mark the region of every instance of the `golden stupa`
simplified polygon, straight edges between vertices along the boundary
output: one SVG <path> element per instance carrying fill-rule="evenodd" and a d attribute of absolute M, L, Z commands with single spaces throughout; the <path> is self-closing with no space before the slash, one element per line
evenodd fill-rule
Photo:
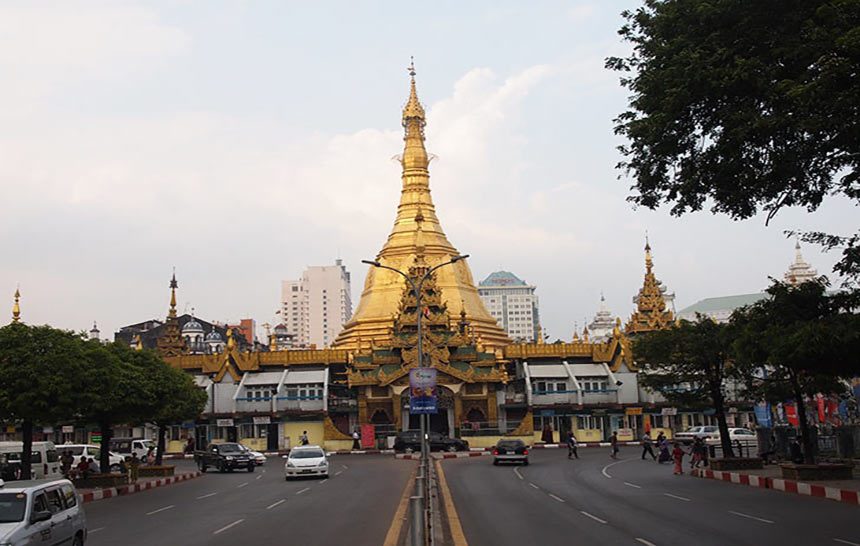
<path fill-rule="evenodd" d="M 402 171 L 402 191 L 394 225 L 388 239 L 375 259 L 382 264 L 406 272 L 420 255 L 429 267 L 445 262 L 460 254 L 448 240 L 437 218 L 429 187 L 429 158 L 424 145 L 425 110 L 417 97 L 414 68 L 410 67 L 411 84 L 409 98 L 402 115 L 405 146 L 401 159 Z M 354 314 L 332 345 L 337 348 L 356 349 L 361 344 L 390 342 L 394 316 L 398 313 L 406 281 L 403 277 L 392 271 L 371 267 L 368 271 L 360 301 Z M 479 296 L 469 267 L 465 260 L 436 270 L 437 286 L 441 289 L 443 302 L 455 313 L 462 308 L 471 326 L 471 334 L 487 348 L 503 347 L 511 343 L 507 335 L 485 308 Z"/>

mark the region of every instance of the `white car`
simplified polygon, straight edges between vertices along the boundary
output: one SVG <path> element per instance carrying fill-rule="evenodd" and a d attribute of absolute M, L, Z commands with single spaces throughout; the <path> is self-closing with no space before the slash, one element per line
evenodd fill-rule
<path fill-rule="evenodd" d="M 88 444 L 62 444 L 57 449 L 61 457 L 66 451 L 70 451 L 74 458 L 73 467 L 80 463 L 81 457 L 91 458 L 100 464 L 100 456 L 101 450 L 100 446 Z M 119 472 L 123 457 L 111 451 L 109 455 L 110 472 Z"/>
<path fill-rule="evenodd" d="M 710 425 L 708 426 L 693 426 L 682 432 L 676 433 L 674 437 L 677 440 L 686 443 L 692 442 L 697 436 L 705 440 L 713 438 L 719 438 L 719 427 Z"/>
<path fill-rule="evenodd" d="M 288 480 L 292 478 L 310 476 L 319 476 L 327 478 L 329 474 L 329 465 L 325 451 L 319 446 L 308 445 L 299 447 L 292 448 L 287 458 L 285 465 L 285 479 Z"/>
<path fill-rule="evenodd" d="M 256 466 L 264 465 L 267 459 L 263 453 L 256 451 L 252 450 L 246 446 L 239 444 L 243 450 L 247 452 L 254 460 Z"/>
<path fill-rule="evenodd" d="M 754 431 L 745 428 L 729 427 L 729 438 L 733 445 L 734 444 L 740 443 L 741 445 L 750 447 L 757 446 L 758 442 L 757 436 Z M 717 433 L 716 438 L 707 438 L 706 443 L 715 445 L 720 443 L 719 433 Z"/>
<path fill-rule="evenodd" d="M 72 483 L 67 479 L 49 480 L 14 481 L 6 484 L 0 479 L 0 545 L 47 544 L 67 544 L 73 546 L 83 546 L 87 536 L 86 520 L 82 504 Z"/>

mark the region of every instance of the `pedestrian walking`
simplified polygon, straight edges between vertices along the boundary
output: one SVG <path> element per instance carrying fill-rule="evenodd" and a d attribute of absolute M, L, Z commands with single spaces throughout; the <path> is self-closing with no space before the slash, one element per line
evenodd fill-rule
<path fill-rule="evenodd" d="M 129 462 L 129 482 L 134 484 L 138 480 L 139 470 L 141 462 L 136 453 L 133 453 Z"/>
<path fill-rule="evenodd" d="M 701 437 L 695 437 L 693 443 L 691 450 L 691 455 L 690 468 L 693 469 L 698 468 L 702 461 L 703 457 L 703 453 L 705 445 Z"/>
<path fill-rule="evenodd" d="M 306 429 L 300 437 L 300 445 L 304 446 L 305 445 L 309 445 L 309 441 Z"/>
<path fill-rule="evenodd" d="M 650 455 L 655 462 L 657 458 L 653 450 L 653 443 L 649 433 L 645 433 L 642 438 L 642 442 L 643 450 L 641 459 L 645 461 L 646 454 Z"/>
<path fill-rule="evenodd" d="M 568 455 L 568 459 L 577 458 L 575 459 L 579 459 L 577 451 L 578 443 L 572 431 L 568 431 L 567 436 Z"/>
<path fill-rule="evenodd" d="M 65 450 L 61 458 L 61 472 L 64 477 L 68 478 L 72 468 L 74 464 L 74 457 L 69 450 Z"/>
<path fill-rule="evenodd" d="M 657 463 L 662 464 L 671 460 L 671 455 L 669 449 L 669 442 L 664 436 L 663 439 L 658 443 L 659 453 Z"/>
<path fill-rule="evenodd" d="M 685 455 L 685 451 L 681 448 L 679 443 L 675 442 L 674 447 L 672 453 L 672 457 L 674 461 L 674 465 L 673 474 L 678 475 L 683 475 L 683 456 Z"/>
<path fill-rule="evenodd" d="M 352 432 L 353 444 L 352 449 L 355 450 L 360 450 L 360 436 L 358 431 L 354 430 L 353 434 Z"/>
<path fill-rule="evenodd" d="M 616 459 L 619 452 L 617 433 L 617 431 L 614 431 L 610 439 L 611 449 L 611 458 Z"/>

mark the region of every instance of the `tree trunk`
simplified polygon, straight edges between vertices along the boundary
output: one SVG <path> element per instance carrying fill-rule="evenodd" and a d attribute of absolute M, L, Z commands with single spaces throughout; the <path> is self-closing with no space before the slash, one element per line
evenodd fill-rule
<path fill-rule="evenodd" d="M 801 441 L 803 448 L 804 462 L 807 464 L 815 464 L 815 451 L 810 433 L 806 415 L 806 407 L 805 402 L 800 385 L 799 380 L 795 373 L 791 373 L 792 388 L 795 395 L 795 400 L 797 408 L 797 414 L 801 436 Z"/>
<path fill-rule="evenodd" d="M 101 435 L 101 444 L 99 464 L 101 473 L 110 473 L 110 445 L 112 437 L 112 423 L 103 421 L 99 423 Z"/>
<path fill-rule="evenodd" d="M 29 480 L 33 478 L 32 471 L 33 422 L 26 420 L 22 422 L 22 439 L 21 468 L 21 480 Z"/>
<path fill-rule="evenodd" d="M 155 465 L 159 466 L 162 465 L 163 455 L 165 451 L 166 445 L 166 426 L 159 423 L 158 425 L 158 429 L 157 448 L 156 452 Z"/>
<path fill-rule="evenodd" d="M 720 436 L 720 442 L 723 452 L 723 456 L 727 458 L 732 458 L 734 456 L 725 413 L 725 408 L 723 394 L 719 382 L 715 389 L 712 385 L 712 391 L 711 395 L 714 403 L 715 415 L 717 419 Z"/>

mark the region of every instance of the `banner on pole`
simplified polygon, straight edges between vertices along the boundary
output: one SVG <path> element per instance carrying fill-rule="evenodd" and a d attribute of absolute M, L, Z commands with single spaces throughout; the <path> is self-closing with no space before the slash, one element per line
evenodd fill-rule
<path fill-rule="evenodd" d="M 409 374 L 410 380 L 410 414 L 437 414 L 437 371 L 435 368 L 423 367 L 411 369 Z"/>
<path fill-rule="evenodd" d="M 759 426 L 767 428 L 771 428 L 772 426 L 771 410 L 770 405 L 766 402 L 762 401 L 757 403 L 754 408 L 754 412 L 756 420 Z"/>

